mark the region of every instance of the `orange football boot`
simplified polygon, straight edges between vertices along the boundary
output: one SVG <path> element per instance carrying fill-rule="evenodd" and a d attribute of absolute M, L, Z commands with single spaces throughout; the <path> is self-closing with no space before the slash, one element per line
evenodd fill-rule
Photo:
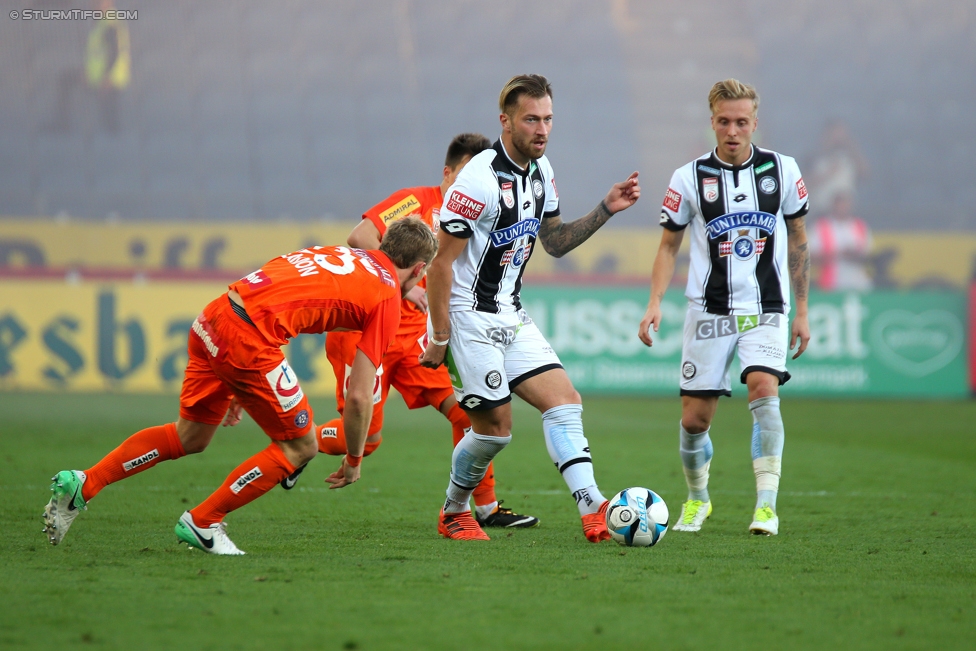
<path fill-rule="evenodd" d="M 446 538 L 458 540 L 490 540 L 489 536 L 483 531 L 472 516 L 470 511 L 459 513 L 451 513 L 445 514 L 442 508 L 439 516 L 438 529 L 438 533 L 442 536 Z"/>
<path fill-rule="evenodd" d="M 609 499 L 601 505 L 596 513 L 581 516 L 583 529 L 584 534 L 587 540 L 593 543 L 598 543 L 605 540 L 609 540 L 611 537 L 606 525 L 606 514 L 609 504 Z"/>

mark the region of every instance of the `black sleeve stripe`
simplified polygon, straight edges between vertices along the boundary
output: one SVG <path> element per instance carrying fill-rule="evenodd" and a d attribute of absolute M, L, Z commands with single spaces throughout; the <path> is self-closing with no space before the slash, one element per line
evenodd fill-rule
<path fill-rule="evenodd" d="M 545 219 L 555 217 L 557 217 L 561 215 L 560 209 L 558 207 L 553 211 L 543 213 L 542 218 Z"/>
<path fill-rule="evenodd" d="M 677 232 L 684 230 L 689 224 L 679 225 L 669 219 L 660 222 L 660 225 L 670 231 Z"/>
<path fill-rule="evenodd" d="M 790 220 L 805 216 L 809 210 L 809 200 L 796 212 L 788 215 L 784 215 L 784 219 Z"/>

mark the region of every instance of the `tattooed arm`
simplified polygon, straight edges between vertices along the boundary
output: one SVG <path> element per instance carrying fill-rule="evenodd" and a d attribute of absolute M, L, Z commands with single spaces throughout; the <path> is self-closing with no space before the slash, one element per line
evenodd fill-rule
<path fill-rule="evenodd" d="M 554 257 L 561 257 L 581 244 L 610 219 L 612 215 L 633 205 L 640 197 L 640 187 L 638 181 L 638 173 L 634 172 L 626 181 L 614 185 L 608 194 L 595 209 L 583 217 L 570 223 L 565 223 L 558 217 L 543 218 L 538 237 L 547 252 Z"/>
<path fill-rule="evenodd" d="M 792 359 L 798 358 L 805 350 L 810 338 L 810 333 L 808 317 L 808 298 L 810 263 L 806 232 L 803 217 L 786 220 L 788 239 L 788 266 L 795 302 L 796 313 L 792 323 L 790 339 L 790 349 L 798 347 Z"/>

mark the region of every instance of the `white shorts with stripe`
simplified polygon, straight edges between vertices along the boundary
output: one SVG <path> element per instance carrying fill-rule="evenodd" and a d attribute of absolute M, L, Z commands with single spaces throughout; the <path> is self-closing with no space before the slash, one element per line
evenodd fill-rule
<path fill-rule="evenodd" d="M 730 366 L 737 350 L 742 371 L 740 378 L 743 385 L 749 372 L 760 371 L 777 376 L 782 386 L 791 376 L 786 370 L 786 360 L 788 349 L 788 319 L 785 314 L 773 313 L 750 315 L 720 316 L 689 308 L 684 323 L 680 391 L 681 395 L 702 396 L 731 396 Z"/>
<path fill-rule="evenodd" d="M 451 334 L 446 360 L 455 396 L 461 407 L 467 410 L 487 410 L 510 402 L 512 390 L 523 381 L 552 369 L 562 368 L 559 358 L 524 310 L 515 313 L 493 314 L 474 311 L 450 312 Z"/>

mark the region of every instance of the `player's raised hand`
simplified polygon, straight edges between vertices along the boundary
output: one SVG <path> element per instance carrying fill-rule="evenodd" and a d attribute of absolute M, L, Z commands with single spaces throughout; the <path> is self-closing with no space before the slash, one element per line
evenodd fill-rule
<path fill-rule="evenodd" d="M 791 327 L 790 349 L 798 348 L 791 359 L 797 359 L 806 349 L 810 339 L 810 329 L 807 315 L 798 315 L 794 317 Z"/>
<path fill-rule="evenodd" d="M 414 304 L 422 313 L 426 314 L 428 310 L 428 302 L 426 289 L 418 285 L 411 288 L 404 297 L 404 298 Z"/>
<path fill-rule="evenodd" d="M 650 347 L 654 344 L 650 331 L 651 327 L 655 333 L 658 331 L 662 317 L 660 306 L 649 306 L 639 326 L 638 337 L 646 346 Z"/>
<path fill-rule="evenodd" d="M 357 481 L 360 477 L 360 466 L 350 466 L 346 461 L 345 457 L 343 457 L 342 463 L 339 469 L 327 477 L 324 481 L 330 484 L 330 490 L 341 488 Z"/>
<path fill-rule="evenodd" d="M 230 404 L 224 420 L 222 424 L 225 427 L 238 425 L 242 418 L 242 407 L 238 402 L 235 397 L 233 397 Z"/>
<path fill-rule="evenodd" d="M 635 171 L 623 182 L 614 184 L 604 200 L 605 205 L 609 209 L 611 213 L 616 213 L 626 209 L 633 205 L 640 198 L 640 187 L 638 178 L 639 172 Z"/>

